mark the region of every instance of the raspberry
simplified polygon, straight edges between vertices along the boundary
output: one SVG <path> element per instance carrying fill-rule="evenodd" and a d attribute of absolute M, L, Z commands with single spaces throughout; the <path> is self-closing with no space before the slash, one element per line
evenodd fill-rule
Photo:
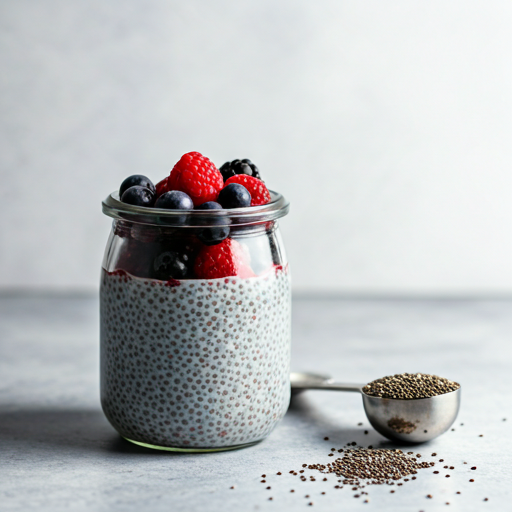
<path fill-rule="evenodd" d="M 176 190 L 184 192 L 191 197 L 195 206 L 210 201 L 216 201 L 219 192 L 224 186 L 222 175 L 213 163 L 206 157 L 197 152 L 191 152 L 182 156 L 170 173 L 167 184 L 167 190 Z"/>
<path fill-rule="evenodd" d="M 270 193 L 264 183 L 259 179 L 254 177 L 241 174 L 238 174 L 228 179 L 225 183 L 226 186 L 232 183 L 237 183 L 243 185 L 248 190 L 251 195 L 251 206 L 263 205 L 268 203 L 271 199 Z"/>
<path fill-rule="evenodd" d="M 168 185 L 168 176 L 156 184 L 155 189 L 156 187 L 156 196 L 157 198 L 164 193 L 168 191 L 167 187 Z"/>
<path fill-rule="evenodd" d="M 248 264 L 248 258 L 240 244 L 231 238 L 227 238 L 218 244 L 211 246 L 204 246 L 200 251 L 195 261 L 194 270 L 197 278 L 202 279 L 211 279 L 222 278 L 232 276 L 239 276 L 244 278 L 255 277 L 254 273 Z"/>

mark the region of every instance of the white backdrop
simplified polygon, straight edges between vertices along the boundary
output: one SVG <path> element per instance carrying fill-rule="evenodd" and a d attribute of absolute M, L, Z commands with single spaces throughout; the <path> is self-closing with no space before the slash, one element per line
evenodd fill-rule
<path fill-rule="evenodd" d="M 147 0 L 20 0 L 0 2 L 0 288 L 96 289 L 110 221 L 100 213 L 100 201 L 128 175 L 141 172 L 158 181 L 184 153 L 196 149 L 220 165 L 227 159 L 249 157 L 256 162 L 269 186 L 284 193 L 292 201 L 291 215 L 281 223 L 297 292 L 416 294 L 512 293 L 512 175 L 511 171 L 512 99 L 512 5 L 511 1 L 445 0 L 427 2 L 340 0 Z"/>

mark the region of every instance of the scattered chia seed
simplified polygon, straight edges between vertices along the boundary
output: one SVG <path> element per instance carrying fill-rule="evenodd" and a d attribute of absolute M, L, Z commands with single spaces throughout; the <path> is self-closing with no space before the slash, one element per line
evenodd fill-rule
<path fill-rule="evenodd" d="M 313 475 L 316 470 L 325 476 L 317 479 L 323 482 L 329 482 L 328 474 L 332 474 L 334 478 L 338 478 L 338 484 L 333 486 L 334 489 L 340 490 L 346 487 L 357 493 L 351 495 L 355 498 L 363 498 L 369 495 L 363 489 L 371 485 L 380 485 L 397 486 L 390 489 L 389 494 L 395 494 L 398 487 L 408 482 L 416 480 L 416 475 L 420 469 L 426 469 L 436 465 L 434 461 L 420 461 L 424 457 L 429 455 L 410 451 L 406 453 L 398 448 L 392 449 L 365 447 L 359 445 L 354 441 L 346 443 L 347 448 L 341 449 L 331 448 L 328 457 L 338 456 L 325 463 L 301 464 L 300 477 L 301 482 L 314 482 L 318 481 Z M 289 473 L 295 476 L 299 475 L 298 470 L 290 470 Z M 292 489 L 288 492 L 300 495 L 300 490 Z M 454 470 L 455 466 L 444 465 L 444 469 Z M 430 457 L 437 457 L 437 452 L 432 452 Z M 433 499 L 433 495 L 427 494 L 427 499 Z M 439 475 L 439 470 L 434 470 L 433 474 Z M 450 478 L 452 474 L 445 474 L 445 478 Z M 472 466 L 470 470 L 476 470 L 477 466 Z M 313 502 L 306 502 L 308 506 L 312 506 Z M 262 474 L 261 478 L 266 478 L 267 474 Z M 319 495 L 327 495 L 324 490 Z M 265 490 L 271 490 L 270 484 Z M 441 464 L 445 459 L 438 459 Z M 461 495 L 460 490 L 454 494 Z M 274 474 L 282 475 L 280 471 Z M 305 495 L 306 500 L 311 495 Z M 473 478 L 468 482 L 475 482 Z M 267 480 L 261 480 L 263 484 Z M 444 505 L 450 505 L 449 501 Z M 368 503 L 369 499 L 363 502 Z"/>
<path fill-rule="evenodd" d="M 409 400 L 414 399 L 427 398 L 451 392 L 460 388 L 459 384 L 444 378 L 433 375 L 417 373 L 415 374 L 403 373 L 374 380 L 363 387 L 363 391 L 366 395 L 384 398 Z"/>

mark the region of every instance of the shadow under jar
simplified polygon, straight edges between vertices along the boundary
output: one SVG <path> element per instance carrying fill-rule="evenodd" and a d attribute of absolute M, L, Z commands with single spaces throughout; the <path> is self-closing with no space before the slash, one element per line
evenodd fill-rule
<path fill-rule="evenodd" d="M 276 220 L 288 213 L 289 203 L 279 194 L 271 192 L 272 201 L 265 205 L 240 209 L 176 211 L 144 208 L 121 203 L 117 194 L 111 194 L 103 203 L 103 212 L 114 219 L 103 262 L 100 291 L 101 401 L 103 410 L 110 423 L 127 440 L 147 447 L 176 451 L 212 451 L 232 449 L 250 445 L 266 438 L 286 412 L 290 396 L 291 295 L 288 265 Z M 205 236 L 223 229 L 230 234 L 228 243 L 241 263 L 235 276 L 205 279 L 196 277 L 195 261 L 209 247 L 204 244 Z"/>

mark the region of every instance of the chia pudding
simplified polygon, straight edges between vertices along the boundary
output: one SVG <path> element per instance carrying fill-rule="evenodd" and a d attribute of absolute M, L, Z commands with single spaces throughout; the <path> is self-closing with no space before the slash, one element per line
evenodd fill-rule
<path fill-rule="evenodd" d="M 251 443 L 265 438 L 284 415 L 289 404 L 290 319 L 291 309 L 288 270 L 279 267 L 263 276 L 246 279 L 237 277 L 209 280 L 188 280 L 168 282 L 139 278 L 122 271 L 103 272 L 101 286 L 101 385 L 103 410 L 111 423 L 122 436 L 134 441 L 165 447 L 198 448 L 221 448 Z"/>
<path fill-rule="evenodd" d="M 248 160 L 227 162 L 220 170 L 207 158 L 196 152 L 184 154 L 168 176 L 155 185 L 144 175 L 132 175 L 122 183 L 119 194 L 111 194 L 103 203 L 103 212 L 115 219 L 103 262 L 100 291 L 101 401 L 105 415 L 115 429 L 126 439 L 149 447 L 185 451 L 225 450 L 249 445 L 267 437 L 288 409 L 290 395 L 291 290 L 288 266 L 276 220 L 287 213 L 289 205 L 281 195 L 267 189 L 255 165 Z"/>

